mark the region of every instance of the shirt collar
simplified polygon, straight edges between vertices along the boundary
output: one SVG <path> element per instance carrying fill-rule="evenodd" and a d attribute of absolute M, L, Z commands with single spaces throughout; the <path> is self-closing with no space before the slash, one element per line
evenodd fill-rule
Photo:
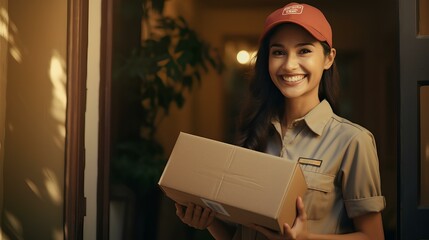
<path fill-rule="evenodd" d="M 304 116 L 304 120 L 307 125 L 314 133 L 318 135 L 321 136 L 326 125 L 331 118 L 333 114 L 333 111 L 328 101 L 324 100 L 314 108 L 308 113 Z"/>
<path fill-rule="evenodd" d="M 301 121 L 304 121 L 310 130 L 316 134 L 320 136 L 321 136 L 325 127 L 329 120 L 333 115 L 333 111 L 328 101 L 324 100 L 320 103 L 309 112 L 303 117 L 295 120 L 294 123 L 297 123 Z M 273 126 L 274 126 L 278 133 L 281 133 L 281 127 L 280 123 L 278 119 L 276 119 L 272 121 Z"/>

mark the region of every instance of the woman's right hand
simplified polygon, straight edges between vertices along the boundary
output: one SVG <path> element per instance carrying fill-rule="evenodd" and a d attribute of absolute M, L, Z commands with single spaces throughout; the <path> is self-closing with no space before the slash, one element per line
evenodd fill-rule
<path fill-rule="evenodd" d="M 203 208 L 192 203 L 190 203 L 186 206 L 181 205 L 177 203 L 175 203 L 176 211 L 177 216 L 181 219 L 181 221 L 191 227 L 202 230 L 205 229 L 212 224 L 215 218 L 216 212 L 211 209 L 207 207 Z"/>

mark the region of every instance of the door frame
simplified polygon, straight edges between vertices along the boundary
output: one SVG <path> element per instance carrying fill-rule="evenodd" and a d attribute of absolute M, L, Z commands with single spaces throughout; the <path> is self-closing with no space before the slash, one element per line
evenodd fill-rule
<path fill-rule="evenodd" d="M 100 71 L 99 123 L 98 162 L 97 195 L 97 239 L 101 240 L 105 240 L 109 239 L 110 203 L 110 186 L 109 182 L 110 172 L 110 157 L 111 153 L 110 149 L 111 143 L 111 103 L 112 95 L 111 91 L 112 81 L 112 57 L 113 23 L 113 0 L 102 0 L 101 23 Z"/>
<path fill-rule="evenodd" d="M 86 202 L 84 194 L 84 176 L 85 154 L 85 144 L 84 140 L 85 126 L 86 90 L 87 64 L 88 30 L 88 0 L 68 0 L 67 61 L 67 115 L 66 130 L 67 134 L 65 148 L 65 184 L 64 197 L 65 201 L 64 208 L 64 239 L 68 240 L 83 239 L 83 227 L 84 217 L 86 213 Z"/>

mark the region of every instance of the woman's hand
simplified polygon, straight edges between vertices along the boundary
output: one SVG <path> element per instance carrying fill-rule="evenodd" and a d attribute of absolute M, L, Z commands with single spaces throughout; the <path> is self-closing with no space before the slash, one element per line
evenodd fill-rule
<path fill-rule="evenodd" d="M 265 235 L 268 239 L 273 240 L 297 239 L 307 239 L 307 215 L 304 208 L 304 204 L 301 197 L 297 197 L 297 216 L 294 223 L 293 227 L 291 227 L 286 222 L 284 225 L 284 234 L 279 233 L 258 225 L 254 225 L 254 229 Z"/>
<path fill-rule="evenodd" d="M 181 219 L 181 221 L 191 227 L 202 230 L 205 229 L 212 224 L 215 218 L 216 212 L 211 209 L 207 207 L 208 208 L 203 208 L 192 203 L 190 203 L 186 206 L 183 206 L 177 203 L 175 203 L 176 211 L 177 216 Z M 186 208 L 186 210 L 183 209 Z"/>

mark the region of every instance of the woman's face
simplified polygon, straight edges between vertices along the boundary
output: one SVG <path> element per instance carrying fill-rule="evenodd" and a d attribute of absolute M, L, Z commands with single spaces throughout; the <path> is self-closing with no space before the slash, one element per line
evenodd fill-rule
<path fill-rule="evenodd" d="M 286 24 L 279 27 L 272 36 L 269 42 L 269 73 L 272 80 L 275 85 L 288 100 L 296 100 L 301 99 L 315 101 L 319 101 L 318 94 L 319 85 L 324 70 L 330 68 L 335 57 L 335 49 L 332 49 L 329 55 L 324 55 L 324 50 L 320 42 L 311 35 L 303 28 L 295 24 Z"/>

